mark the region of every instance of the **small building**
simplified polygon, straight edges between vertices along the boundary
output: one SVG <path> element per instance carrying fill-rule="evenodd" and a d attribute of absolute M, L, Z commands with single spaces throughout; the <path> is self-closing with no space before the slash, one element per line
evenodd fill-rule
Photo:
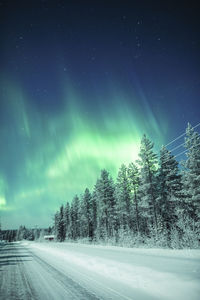
<path fill-rule="evenodd" d="M 51 241 L 52 241 L 56 238 L 55 237 L 54 235 L 45 235 L 44 238 L 44 240 Z"/>

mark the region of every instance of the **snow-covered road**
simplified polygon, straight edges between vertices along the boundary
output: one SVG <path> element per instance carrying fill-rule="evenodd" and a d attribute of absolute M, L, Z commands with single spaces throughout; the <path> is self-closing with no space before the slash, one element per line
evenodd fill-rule
<path fill-rule="evenodd" d="M 130 299 L 141 300 L 145 299 L 188 300 L 200 300 L 200 250 L 170 250 L 148 249 L 133 249 L 127 248 L 95 246 L 70 243 L 23 243 L 19 243 L 1 244 L 0 249 L 0 299 L 39 299 L 43 300 L 48 299 L 116 299 Z"/>

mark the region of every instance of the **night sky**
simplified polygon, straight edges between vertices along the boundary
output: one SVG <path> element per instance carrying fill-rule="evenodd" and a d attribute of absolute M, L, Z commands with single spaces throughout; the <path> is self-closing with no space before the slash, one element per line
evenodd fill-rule
<path fill-rule="evenodd" d="M 155 2 L 129 1 L 13 1 L 0 1 L 0 209 L 2 228 L 16 228 L 21 224 L 31 227 L 51 225 L 53 215 L 61 203 L 71 200 L 74 195 L 83 192 L 86 187 L 92 188 L 102 168 L 105 168 L 115 177 L 121 163 L 128 163 L 137 159 L 140 141 L 144 132 L 155 142 L 155 152 L 163 143 L 164 145 L 185 131 L 188 120 L 193 126 L 200 122 L 200 102 L 199 98 L 200 86 L 200 24 L 197 6 L 191 1 L 185 6 L 163 1 Z"/>

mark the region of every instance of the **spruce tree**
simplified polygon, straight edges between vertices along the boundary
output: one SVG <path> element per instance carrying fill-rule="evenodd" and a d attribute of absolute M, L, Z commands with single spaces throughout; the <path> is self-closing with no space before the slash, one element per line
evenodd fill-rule
<path fill-rule="evenodd" d="M 71 231 L 72 239 L 76 240 L 76 239 L 80 238 L 80 201 L 78 196 L 76 195 L 73 199 L 71 205 L 70 215 L 71 217 Z"/>
<path fill-rule="evenodd" d="M 92 198 L 90 192 L 88 188 L 87 187 L 82 198 L 81 205 L 81 233 L 82 237 L 92 238 Z"/>
<path fill-rule="evenodd" d="M 101 239 L 105 239 L 105 238 L 113 236 L 115 234 L 116 226 L 116 206 L 114 194 L 114 186 L 113 181 L 109 174 L 107 170 L 102 170 L 101 173 L 100 179 L 98 179 L 96 184 L 95 189 L 97 204 L 97 237 Z"/>
<path fill-rule="evenodd" d="M 61 205 L 60 210 L 58 217 L 58 228 L 57 239 L 61 242 L 63 242 L 65 240 L 66 234 L 65 220 L 64 217 L 64 209 L 63 205 Z"/>
<path fill-rule="evenodd" d="M 92 196 L 92 210 L 91 214 L 92 222 L 92 239 L 95 239 L 96 238 L 97 222 L 97 195 L 95 190 L 96 188 L 96 187 L 95 185 L 94 190 Z"/>
<path fill-rule="evenodd" d="M 70 210 L 70 206 L 69 202 L 67 202 L 65 208 L 64 213 L 64 217 L 65 227 L 66 237 L 69 238 L 71 237 L 70 233 L 71 227 Z"/>
<path fill-rule="evenodd" d="M 128 177 L 128 172 L 127 167 L 123 164 L 122 164 L 119 170 L 117 178 L 116 190 L 117 210 L 118 215 L 119 225 L 121 229 L 128 230 L 132 227 L 131 216 L 131 192 Z"/>
<path fill-rule="evenodd" d="M 159 214 L 161 218 L 161 230 L 166 236 L 168 246 L 170 246 L 171 238 L 171 230 L 175 225 L 177 218 L 178 208 L 180 207 L 180 203 L 182 199 L 181 190 L 182 192 L 181 176 L 179 173 L 178 163 L 175 159 L 173 155 L 164 147 L 162 147 L 160 153 L 160 165 L 158 173 L 158 198 L 157 198 Z"/>
<path fill-rule="evenodd" d="M 57 240 L 58 238 L 58 230 L 59 216 L 59 212 L 57 211 L 54 216 L 54 233 Z"/>
<path fill-rule="evenodd" d="M 134 214 L 132 217 L 134 221 L 135 219 L 136 230 L 139 235 L 140 232 L 140 223 L 139 210 L 140 212 L 139 203 L 139 197 L 138 193 L 139 183 L 139 170 L 135 163 L 130 163 L 128 167 L 128 177 L 130 189 L 131 194 L 133 201 L 134 210 Z"/>
<path fill-rule="evenodd" d="M 189 123 L 186 130 L 185 147 L 187 150 L 187 158 L 184 164 L 184 169 L 183 180 L 184 190 L 187 202 L 187 208 L 189 212 L 190 217 L 194 220 L 196 226 L 200 228 L 200 137 L 199 133 L 195 132 L 191 125 Z"/>
<path fill-rule="evenodd" d="M 158 228 L 157 206 L 156 203 L 156 173 L 157 155 L 153 152 L 153 148 L 154 144 L 144 135 L 141 141 L 139 156 L 141 158 L 137 161 L 140 166 L 140 185 L 139 189 L 141 201 L 143 217 L 146 222 L 147 229 L 149 232 L 152 228 L 157 236 Z"/>

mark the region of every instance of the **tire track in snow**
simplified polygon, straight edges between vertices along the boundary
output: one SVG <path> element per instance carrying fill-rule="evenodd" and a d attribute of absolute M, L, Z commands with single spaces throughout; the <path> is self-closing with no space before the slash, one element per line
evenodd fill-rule
<path fill-rule="evenodd" d="M 51 299 L 56 300 L 61 299 L 72 300 L 99 300 L 100 298 L 88 291 L 69 277 L 56 269 L 34 254 L 25 247 L 22 248 L 13 244 L 5 244 L 0 251 L 0 265 L 2 268 L 0 274 L 0 300 L 42 300 Z M 62 291 L 58 295 L 56 290 L 52 294 L 52 285 L 61 287 Z M 42 283 L 38 284 L 38 280 L 34 283 L 34 277 L 37 277 L 41 275 Z M 38 273 L 37 269 L 39 269 L 42 274 Z M 44 277 L 48 272 L 48 278 Z M 51 279 L 49 284 L 49 279 Z"/>
<path fill-rule="evenodd" d="M 25 299 L 36 299 L 38 298 L 36 290 L 34 288 L 31 283 L 30 277 L 28 275 L 26 268 L 24 267 L 24 263 L 22 259 L 22 257 L 18 256 L 20 257 L 16 257 L 17 264 L 18 270 L 19 268 L 19 273 L 21 277 L 22 282 L 24 286 L 24 290 L 25 290 L 27 295 Z"/>
<path fill-rule="evenodd" d="M 70 282 L 70 288 L 75 287 L 77 292 L 80 288 L 83 293 L 84 296 L 85 292 L 89 295 L 85 298 L 76 297 L 79 299 L 94 300 L 98 299 L 105 300 L 103 299 L 109 300 L 113 300 L 117 299 L 124 300 L 132 300 L 136 298 L 131 297 L 131 298 L 121 294 L 121 293 L 114 289 L 110 287 L 104 285 L 93 278 L 79 271 L 75 270 L 68 266 L 68 271 L 70 270 L 74 273 L 78 274 L 79 275 L 91 285 L 91 283 L 96 286 L 98 286 L 98 289 L 102 291 L 105 296 L 98 296 L 94 293 L 90 292 L 84 287 L 71 278 L 48 263 L 30 250 L 26 248 L 28 252 L 52 274 L 53 272 L 57 280 L 61 283 L 66 287 L 66 279 L 69 284 Z"/>
<path fill-rule="evenodd" d="M 82 300 L 99 300 L 102 298 L 100 298 L 93 293 L 89 292 L 86 288 L 82 287 L 79 283 L 76 282 L 71 278 L 58 270 L 51 265 L 49 264 L 38 256 L 33 253 L 32 251 L 28 250 L 27 250 L 35 260 L 53 276 L 55 280 L 63 286 L 67 291 L 67 292 L 71 294 L 72 298 L 73 299 L 77 299 L 77 300 L 81 299 Z"/>
<path fill-rule="evenodd" d="M 24 259 L 28 255 L 22 255 L 17 247 L 13 244 L 5 244 L 1 250 L 0 254 L 1 264 L 0 264 L 2 268 L 1 273 L 2 278 L 1 283 L 1 295 L 0 299 L 18 300 L 28 300 L 37 299 L 36 292 L 32 286 L 28 276 L 25 273 L 24 263 Z"/>

